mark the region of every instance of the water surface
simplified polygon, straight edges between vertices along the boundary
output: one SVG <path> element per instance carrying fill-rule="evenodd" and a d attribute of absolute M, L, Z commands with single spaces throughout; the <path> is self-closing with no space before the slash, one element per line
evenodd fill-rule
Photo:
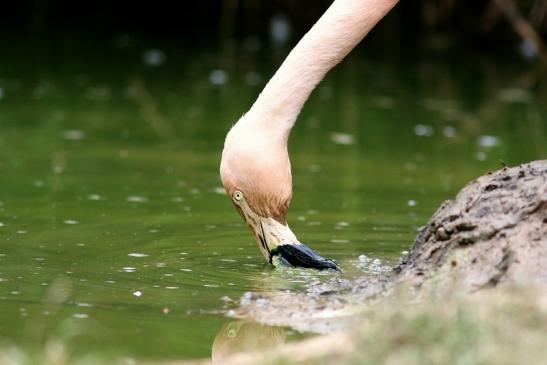
<path fill-rule="evenodd" d="M 232 328 L 224 314 L 246 291 L 301 290 L 306 284 L 332 275 L 312 272 L 279 273 L 266 264 L 248 231 L 222 191 L 217 171 L 225 132 L 248 107 L 280 60 L 285 51 L 246 51 L 237 47 L 220 52 L 214 48 L 196 49 L 140 44 L 125 48 L 92 43 L 87 48 L 76 44 L 44 50 L 37 46 L 29 70 L 25 51 L 14 45 L 3 45 L 0 74 L 0 337 L 5 348 L 14 347 L 27 354 L 42 353 L 44 344 L 59 339 L 71 357 L 126 358 L 157 360 L 208 357 L 217 332 Z M 381 51 L 357 52 L 326 78 L 304 109 L 290 140 L 295 194 L 288 219 L 296 236 L 325 256 L 337 260 L 349 276 L 370 271 L 360 265 L 360 255 L 390 263 L 409 248 L 417 231 L 442 201 L 451 197 L 468 181 L 505 163 L 516 164 L 547 156 L 545 82 L 527 66 L 472 55 L 455 62 L 427 54 L 409 64 L 382 58 Z M 165 58 L 158 64 L 150 61 L 150 49 L 158 47 Z M 289 332 L 288 339 L 300 336 Z"/>

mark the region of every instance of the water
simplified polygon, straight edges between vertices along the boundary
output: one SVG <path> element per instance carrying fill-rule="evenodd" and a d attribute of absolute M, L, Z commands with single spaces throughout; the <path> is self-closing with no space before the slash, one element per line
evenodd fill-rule
<path fill-rule="evenodd" d="M 280 273 L 265 263 L 249 233 L 223 193 L 217 171 L 224 135 L 232 123 L 246 110 L 284 53 L 231 48 L 219 53 L 210 48 L 185 50 L 173 46 L 143 45 L 119 49 L 112 46 L 72 44 L 46 51 L 37 46 L 30 70 L 25 51 L 13 43 L 0 62 L 0 337 L 3 348 L 17 348 L 24 354 L 47 356 L 52 341 L 58 341 L 71 358 L 126 358 L 156 360 L 209 357 L 214 341 L 219 354 L 240 330 L 246 344 L 256 331 L 265 331 L 273 342 L 298 338 L 299 334 L 232 321 L 223 314 L 248 291 L 299 290 L 313 280 L 322 280 L 331 275 L 312 272 Z M 510 62 L 498 64 L 483 58 L 463 58 L 458 65 L 429 55 L 410 64 L 375 59 L 359 51 L 323 81 L 303 111 L 290 141 L 295 192 L 288 219 L 296 236 L 325 256 L 337 260 L 349 275 L 370 272 L 369 261 L 380 267 L 408 249 L 417 231 L 442 201 L 453 196 L 466 182 L 505 163 L 515 164 L 547 156 L 545 79 L 528 71 L 528 66 Z"/>

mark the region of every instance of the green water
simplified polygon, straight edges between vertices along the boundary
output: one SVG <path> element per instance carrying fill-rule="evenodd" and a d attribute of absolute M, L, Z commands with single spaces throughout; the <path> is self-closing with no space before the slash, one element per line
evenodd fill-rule
<path fill-rule="evenodd" d="M 58 339 L 71 358 L 75 358 L 168 360 L 210 356 L 213 339 L 228 321 L 223 312 L 248 291 L 301 290 L 310 281 L 327 279 L 331 275 L 312 272 L 278 273 L 265 263 L 248 231 L 221 190 L 217 172 L 225 132 L 249 106 L 286 51 L 263 50 L 256 53 L 232 47 L 222 51 L 164 46 L 165 62 L 157 67 L 144 65 L 141 56 L 149 45 L 116 48 L 108 44 L 67 44 L 33 49 L 30 56 L 23 44 L 0 45 L 0 225 L 0 345 L 27 354 L 43 353 L 45 344 Z M 383 58 L 381 50 L 371 52 L 358 51 L 326 78 L 304 109 L 290 140 L 295 194 L 288 219 L 298 237 L 325 256 L 337 260 L 349 276 L 366 271 L 358 264 L 360 254 L 393 262 L 412 242 L 416 231 L 443 200 L 450 198 L 468 181 L 505 163 L 515 164 L 547 156 L 547 113 L 545 80 L 529 66 L 482 56 L 454 57 L 423 54 L 411 64 Z"/>

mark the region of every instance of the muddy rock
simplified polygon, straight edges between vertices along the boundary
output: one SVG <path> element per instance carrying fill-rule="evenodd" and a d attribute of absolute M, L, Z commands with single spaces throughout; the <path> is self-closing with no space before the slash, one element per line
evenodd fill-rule
<path fill-rule="evenodd" d="M 437 290 L 460 288 L 467 292 L 500 285 L 547 284 L 547 160 L 536 161 L 511 168 L 505 168 L 481 177 L 465 186 L 454 200 L 444 202 L 417 236 L 412 250 L 395 269 L 398 274 L 395 280 L 419 288 L 425 285 L 434 285 Z"/>
<path fill-rule="evenodd" d="M 310 285 L 304 292 L 267 292 L 247 293 L 241 298 L 238 308 L 231 310 L 228 315 L 235 318 L 251 320 L 273 326 L 287 326 L 300 331 L 305 331 L 325 334 L 350 327 L 355 324 L 355 316 L 360 314 L 366 308 L 362 305 L 366 302 L 370 304 L 380 301 L 391 292 L 393 285 L 390 274 L 352 278 L 336 277 L 324 283 Z"/>

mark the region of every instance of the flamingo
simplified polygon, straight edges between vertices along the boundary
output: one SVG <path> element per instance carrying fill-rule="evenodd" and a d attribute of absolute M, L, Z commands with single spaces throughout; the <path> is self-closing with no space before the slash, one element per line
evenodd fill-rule
<path fill-rule="evenodd" d="M 339 270 L 338 265 L 332 260 L 324 258 L 299 241 L 288 225 L 286 217 L 292 195 L 292 176 L 287 144 L 290 133 L 299 113 L 310 94 L 330 69 L 339 63 L 394 6 L 398 0 L 335 0 L 322 16 L 293 49 L 260 94 L 250 109 L 235 123 L 226 136 L 220 167 L 221 180 L 228 196 L 251 230 L 260 250 L 268 262 L 276 266 L 283 266 Z"/>

